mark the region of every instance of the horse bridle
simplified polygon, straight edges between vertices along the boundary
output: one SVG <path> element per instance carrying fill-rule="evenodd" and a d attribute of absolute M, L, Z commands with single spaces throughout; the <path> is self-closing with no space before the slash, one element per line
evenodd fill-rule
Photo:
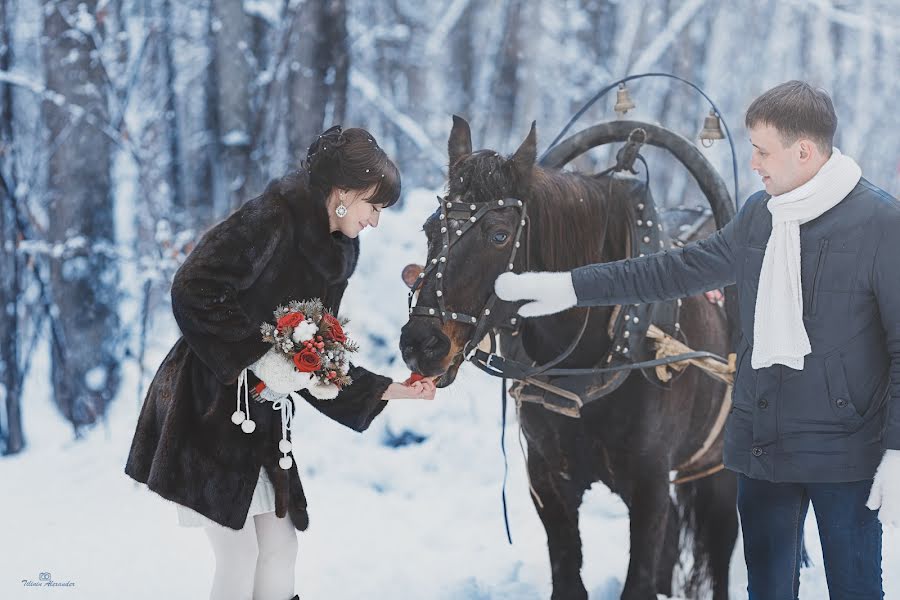
<path fill-rule="evenodd" d="M 451 247 L 476 225 L 479 220 L 492 211 L 511 208 L 517 210 L 520 216 L 507 262 L 509 271 L 513 270 L 517 253 L 521 246 L 523 234 L 528 226 L 527 210 L 524 202 L 520 199 L 508 197 L 490 201 L 450 201 L 449 196 L 445 198 L 438 197 L 440 216 L 441 250 L 418 276 L 418 280 L 411 288 L 408 301 L 409 315 L 439 318 L 442 324 L 448 320 L 473 325 L 473 330 L 464 347 L 463 354 L 467 360 L 487 331 L 486 320 L 498 299 L 493 291 L 477 316 L 448 309 L 445 304 L 443 287 L 449 254 Z M 433 273 L 436 280 L 437 307 L 422 306 L 418 304 L 416 294 L 423 285 L 426 277 Z M 451 221 L 465 221 L 455 229 L 451 235 Z M 509 326 L 516 327 L 519 318 L 514 316 L 509 319 Z M 526 260 L 528 255 L 526 248 Z"/>

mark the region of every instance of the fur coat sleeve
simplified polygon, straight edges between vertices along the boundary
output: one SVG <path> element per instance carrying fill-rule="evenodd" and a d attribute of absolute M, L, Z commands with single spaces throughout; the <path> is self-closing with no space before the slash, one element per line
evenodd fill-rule
<path fill-rule="evenodd" d="M 254 321 L 247 315 L 238 298 L 239 293 L 251 286 L 268 263 L 278 245 L 282 229 L 277 211 L 266 210 L 257 198 L 207 232 L 176 273 L 172 288 L 172 307 L 174 316 L 189 346 L 223 385 L 234 384 L 243 368 L 260 358 L 269 348 L 269 344 L 262 341 L 259 322 Z"/>
<path fill-rule="evenodd" d="M 336 398 L 328 400 L 320 400 L 305 391 L 301 392 L 302 396 L 316 409 L 330 418 L 348 427 L 361 432 L 368 428 L 372 421 L 387 405 L 387 401 L 381 399 L 387 389 L 392 382 L 390 378 L 372 373 L 363 368 L 351 365 L 349 374 L 353 381 L 351 385 L 341 391 Z"/>

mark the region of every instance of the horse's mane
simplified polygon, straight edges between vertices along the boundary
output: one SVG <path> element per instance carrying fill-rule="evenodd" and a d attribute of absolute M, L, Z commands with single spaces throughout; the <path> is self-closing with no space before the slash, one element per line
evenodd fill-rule
<path fill-rule="evenodd" d="M 474 153 L 456 165 L 451 165 L 448 190 L 451 196 L 460 195 L 466 190 L 477 190 L 480 199 L 491 198 L 516 197 L 526 202 L 530 223 L 531 270 L 568 271 L 578 266 L 623 258 L 626 252 L 627 232 L 631 229 L 632 211 L 620 185 L 612 178 L 591 176 L 549 168 L 533 166 L 529 181 L 522 181 L 508 162 L 494 152 L 482 150 Z"/>
<path fill-rule="evenodd" d="M 529 208 L 532 216 L 533 243 L 541 244 L 540 251 L 534 255 L 539 256 L 545 261 L 539 268 L 554 271 L 568 270 L 582 265 L 619 259 L 625 256 L 632 213 L 626 198 L 620 193 L 615 181 L 608 177 L 594 177 L 558 170 L 535 167 L 532 173 L 531 191 Z"/>

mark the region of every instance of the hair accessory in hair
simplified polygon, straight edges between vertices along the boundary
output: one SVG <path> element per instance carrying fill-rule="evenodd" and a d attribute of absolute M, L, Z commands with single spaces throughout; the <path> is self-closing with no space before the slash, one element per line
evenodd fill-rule
<path fill-rule="evenodd" d="M 335 125 L 318 135 L 316 140 L 313 144 L 309 146 L 306 159 L 307 164 L 310 165 L 316 160 L 322 158 L 321 154 L 327 153 L 330 145 L 333 152 L 340 148 L 344 143 L 342 125 Z"/>

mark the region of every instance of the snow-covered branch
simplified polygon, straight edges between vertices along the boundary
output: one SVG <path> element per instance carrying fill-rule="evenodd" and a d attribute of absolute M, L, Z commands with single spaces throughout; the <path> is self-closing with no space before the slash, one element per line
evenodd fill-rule
<path fill-rule="evenodd" d="M 68 100 L 64 95 L 49 89 L 41 82 L 33 79 L 25 75 L 9 71 L 0 71 L 0 82 L 18 86 L 33 92 L 43 100 L 51 103 L 62 109 L 67 111 L 74 120 L 84 120 L 106 136 L 115 144 L 129 153 L 139 163 L 140 158 L 133 145 L 110 124 L 97 118 L 97 116 L 79 105 Z"/>
<path fill-rule="evenodd" d="M 460 18 L 469 4 L 471 0 L 454 0 L 446 11 L 430 35 L 425 46 L 425 52 L 426 56 L 433 56 L 445 48 L 447 36 Z"/>
<path fill-rule="evenodd" d="M 351 86 L 361 93 L 364 98 L 377 108 L 415 144 L 434 165 L 438 170 L 444 170 L 446 158 L 443 152 L 434 146 L 430 137 L 415 120 L 398 110 L 392 101 L 380 93 L 376 84 L 356 69 L 350 69 L 349 81 Z"/>
<path fill-rule="evenodd" d="M 880 15 L 878 19 L 874 19 L 862 14 L 854 13 L 843 9 L 837 8 L 828 0 L 787 0 L 788 3 L 796 7 L 811 11 L 817 11 L 832 23 L 845 27 L 867 31 L 871 30 L 887 36 L 894 37 L 900 34 L 900 20 L 895 12 L 893 16 L 889 13 Z"/>
<path fill-rule="evenodd" d="M 690 0 L 682 4 L 666 25 L 665 29 L 655 36 L 653 43 L 649 45 L 637 59 L 630 70 L 634 73 L 644 72 L 652 67 L 673 43 L 684 28 L 697 12 L 706 2 L 706 0 Z"/>

